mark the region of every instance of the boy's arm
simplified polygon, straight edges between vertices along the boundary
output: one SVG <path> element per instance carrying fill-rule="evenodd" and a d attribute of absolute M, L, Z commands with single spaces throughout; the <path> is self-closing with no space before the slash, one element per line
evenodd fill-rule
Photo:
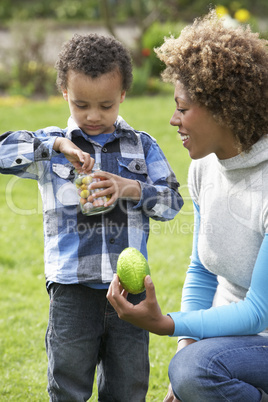
<path fill-rule="evenodd" d="M 173 219 L 179 211 L 183 205 L 183 201 L 181 196 L 178 191 L 179 185 L 175 175 L 168 162 L 163 152 L 160 148 L 155 140 L 149 140 L 146 135 L 144 144 L 147 170 L 147 178 L 146 182 L 139 182 L 141 187 L 141 197 L 135 208 L 141 208 L 146 215 L 156 220 L 160 220 L 164 221 Z"/>
<path fill-rule="evenodd" d="M 53 147 L 56 136 L 47 136 L 41 129 L 40 132 L 20 131 L 12 132 L 8 132 L 0 136 L 0 173 L 5 174 L 14 174 L 21 177 L 33 179 L 38 179 L 39 175 L 39 170 L 36 162 L 44 162 L 51 159 L 53 152 Z"/>
<path fill-rule="evenodd" d="M 49 136 L 42 130 L 35 132 L 25 131 L 9 132 L 0 136 L 0 173 L 7 174 L 14 174 L 23 178 L 38 179 L 40 174 L 38 164 L 35 162 L 44 162 L 50 160 L 55 152 L 62 152 L 65 156 L 74 166 L 80 170 L 82 169 L 86 172 L 90 172 L 94 164 L 94 160 L 90 156 L 90 155 L 82 151 L 68 139 L 54 135 Z"/>
<path fill-rule="evenodd" d="M 84 152 L 71 141 L 69 139 L 62 137 L 57 137 L 52 148 L 57 152 L 63 153 L 64 155 L 73 165 L 79 172 L 82 171 L 85 173 L 90 173 L 94 165 L 94 159 L 90 157 L 90 154 Z"/>
<path fill-rule="evenodd" d="M 102 171 L 94 173 L 94 177 L 105 179 L 100 182 L 91 184 L 91 189 L 100 188 L 105 188 L 102 192 L 96 193 L 96 197 L 100 197 L 106 195 L 112 195 L 111 199 L 104 206 L 109 206 L 119 198 L 131 199 L 136 202 L 135 209 L 140 208 L 148 216 L 156 220 L 169 220 L 174 218 L 183 205 L 183 201 L 178 191 L 179 184 L 163 153 L 155 141 L 149 143 L 149 151 L 146 156 L 147 176 L 146 182 L 138 180 L 134 180 L 126 178 L 110 173 Z"/>

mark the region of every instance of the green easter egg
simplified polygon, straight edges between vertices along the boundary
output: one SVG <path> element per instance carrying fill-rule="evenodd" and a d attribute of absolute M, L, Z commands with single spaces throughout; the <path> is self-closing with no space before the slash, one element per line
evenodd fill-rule
<path fill-rule="evenodd" d="M 117 264 L 117 273 L 120 281 L 124 289 L 130 293 L 135 294 L 141 293 L 145 289 L 144 284 L 144 279 L 146 275 L 150 275 L 150 269 L 147 261 L 143 255 L 136 249 L 132 247 L 126 248 L 120 253 Z"/>
<path fill-rule="evenodd" d="M 75 182 L 79 187 L 82 183 L 82 177 L 77 177 L 75 181 Z"/>

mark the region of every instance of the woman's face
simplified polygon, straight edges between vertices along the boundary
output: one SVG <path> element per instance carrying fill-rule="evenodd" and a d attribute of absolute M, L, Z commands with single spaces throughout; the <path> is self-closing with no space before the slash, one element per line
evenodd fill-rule
<path fill-rule="evenodd" d="M 206 156 L 211 153 L 215 153 L 219 159 L 225 159 L 230 158 L 238 154 L 238 152 L 232 132 L 226 127 L 220 126 L 214 119 L 211 112 L 206 108 L 191 102 L 183 86 L 180 82 L 177 82 L 175 89 L 174 96 L 176 104 L 176 109 L 170 121 L 171 126 L 178 126 L 178 132 L 185 148 L 188 150 L 189 154 L 192 159 L 198 159 Z"/>

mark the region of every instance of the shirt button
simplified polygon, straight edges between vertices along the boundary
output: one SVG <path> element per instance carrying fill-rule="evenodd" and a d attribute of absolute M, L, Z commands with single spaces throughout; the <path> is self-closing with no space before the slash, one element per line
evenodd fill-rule
<path fill-rule="evenodd" d="M 114 244 L 115 243 L 115 239 L 113 238 L 112 238 L 109 240 L 110 244 Z"/>
<path fill-rule="evenodd" d="M 138 172 L 141 168 L 139 164 L 136 164 L 135 167 Z"/>
<path fill-rule="evenodd" d="M 18 158 L 14 161 L 18 164 L 21 164 L 22 163 L 22 159 L 20 158 Z"/>
<path fill-rule="evenodd" d="M 104 147 L 102 148 L 102 152 L 107 153 L 107 149 L 108 148 Z"/>

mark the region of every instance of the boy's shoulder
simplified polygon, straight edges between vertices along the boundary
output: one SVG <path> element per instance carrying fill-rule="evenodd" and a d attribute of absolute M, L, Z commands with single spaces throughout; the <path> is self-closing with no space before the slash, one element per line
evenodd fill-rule
<path fill-rule="evenodd" d="M 66 136 L 67 130 L 68 129 L 62 129 L 58 127 L 54 126 L 50 126 L 48 127 L 35 130 L 37 131 L 32 131 L 25 129 L 13 131 L 9 131 L 4 133 L 0 135 L 0 142 L 4 141 L 2 140 L 7 140 L 7 144 L 8 143 L 10 138 L 13 143 L 15 137 L 16 137 L 18 141 L 26 141 L 30 140 L 35 136 L 39 137 Z"/>
<path fill-rule="evenodd" d="M 124 132 L 129 133 L 129 136 L 133 136 L 132 137 L 138 141 L 139 136 L 143 141 L 156 142 L 156 139 L 148 133 L 144 131 L 140 130 L 138 130 L 129 125 L 121 116 L 118 116 L 116 123 L 116 130 Z"/>
<path fill-rule="evenodd" d="M 67 131 L 67 128 L 63 129 L 56 126 L 50 126 L 40 129 L 37 130 L 36 133 L 42 133 L 48 136 L 65 136 Z"/>

